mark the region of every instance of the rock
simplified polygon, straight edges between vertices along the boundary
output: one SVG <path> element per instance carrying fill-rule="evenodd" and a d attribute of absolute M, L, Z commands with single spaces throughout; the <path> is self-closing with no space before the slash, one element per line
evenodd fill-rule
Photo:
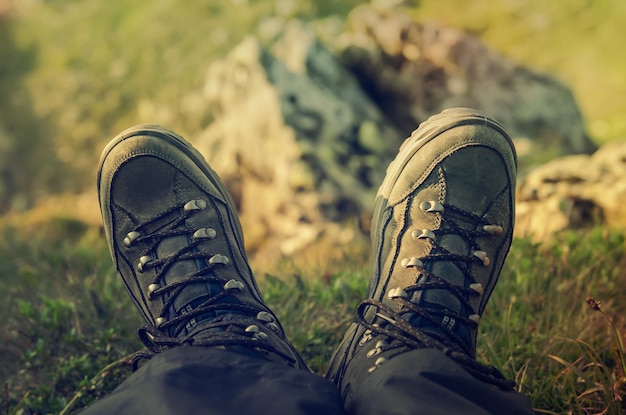
<path fill-rule="evenodd" d="M 204 91 L 205 98 L 213 108 L 215 121 L 192 141 L 224 180 L 238 207 L 249 251 L 271 259 L 293 254 L 310 244 L 323 239 L 335 245 L 345 244 L 356 235 L 346 231 L 341 225 L 372 209 L 375 192 L 384 175 L 386 166 L 395 154 L 403 138 L 389 123 L 351 75 L 301 26 L 295 24 L 288 27 L 283 39 L 276 43 L 272 52 L 263 48 L 255 38 L 248 38 L 221 61 L 214 63 L 208 71 Z"/>
<path fill-rule="evenodd" d="M 594 155 L 570 155 L 553 160 L 535 169 L 519 182 L 517 197 L 518 201 L 516 231 L 519 236 L 530 236 L 540 239 L 548 238 L 555 232 L 567 229 L 604 225 L 623 228 L 626 223 L 626 159 L 626 141 L 617 141 L 603 145 Z"/>
<path fill-rule="evenodd" d="M 530 151 L 544 153 L 551 157 L 577 153 L 590 153 L 596 148 L 585 131 L 582 116 L 570 90 L 555 79 L 516 64 L 485 46 L 477 37 L 456 29 L 414 22 L 405 14 L 387 9 L 376 9 L 370 6 L 361 6 L 353 10 L 349 18 L 349 31 L 341 38 L 342 61 L 357 77 L 388 117 L 406 134 L 430 116 L 450 107 L 463 106 L 481 109 L 504 124 L 513 138 L 529 138 L 533 145 Z"/>
<path fill-rule="evenodd" d="M 224 59 L 209 66 L 203 93 L 194 92 L 192 107 L 211 108 L 211 124 L 192 140 L 224 180 L 236 203 L 245 233 L 247 249 L 257 264 L 259 257 L 271 263 L 282 257 L 303 254 L 303 248 L 315 244 L 340 257 L 345 248 L 367 238 L 367 232 L 353 232 L 354 225 L 359 220 L 363 231 L 368 226 L 376 190 L 383 179 L 388 164 L 407 135 L 429 116 L 446 108 L 460 105 L 478 107 L 505 123 L 514 136 L 527 138 L 517 140 L 518 148 L 553 150 L 555 155 L 588 152 L 594 147 L 584 132 L 583 122 L 570 92 L 556 81 L 518 66 L 489 50 L 476 38 L 455 30 L 414 23 L 404 15 L 360 7 L 351 16 L 352 31 L 343 39 L 347 45 L 340 61 L 331 54 L 303 24 L 295 21 L 286 25 L 281 37 L 268 49 L 253 37 L 246 39 Z M 566 226 L 574 222 L 582 224 L 605 215 L 605 208 L 588 203 L 586 196 L 572 197 L 566 203 L 549 201 L 545 204 L 565 212 L 562 225 L 554 219 L 549 226 Z M 582 155 L 572 159 L 584 164 L 590 157 Z M 532 194 L 538 195 L 548 191 L 542 187 Z M 574 180 L 568 172 L 566 182 Z M 584 168 L 571 169 L 571 174 Z"/>

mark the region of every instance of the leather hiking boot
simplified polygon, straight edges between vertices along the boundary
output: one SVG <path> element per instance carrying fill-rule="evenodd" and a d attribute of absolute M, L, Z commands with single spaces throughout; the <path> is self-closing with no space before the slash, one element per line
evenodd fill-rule
<path fill-rule="evenodd" d="M 195 346 L 232 348 L 260 355 L 304 370 L 307 366 L 289 341 L 276 317 L 263 301 L 246 257 L 241 228 L 233 203 L 220 179 L 200 154 L 179 135 L 157 126 L 141 125 L 126 130 L 111 141 L 102 153 L 98 176 L 99 199 L 106 235 L 113 260 L 133 301 L 143 316 L 147 324 L 139 329 L 139 336 L 148 349 L 155 353 L 186 344 Z"/>
<path fill-rule="evenodd" d="M 327 377 L 338 385 L 345 396 L 351 385 L 359 382 L 395 356 L 420 348 L 441 350 L 476 377 L 504 388 L 512 387 L 512 382 L 504 378 L 494 367 L 481 365 L 475 361 L 477 328 L 483 311 L 494 288 L 509 249 L 513 235 L 516 157 L 512 141 L 499 123 L 472 109 L 454 108 L 432 117 L 421 125 L 403 144 L 395 160 L 391 163 L 377 195 L 371 230 L 373 249 L 373 269 L 366 298 L 357 309 L 358 322 L 351 326 L 332 358 Z"/>

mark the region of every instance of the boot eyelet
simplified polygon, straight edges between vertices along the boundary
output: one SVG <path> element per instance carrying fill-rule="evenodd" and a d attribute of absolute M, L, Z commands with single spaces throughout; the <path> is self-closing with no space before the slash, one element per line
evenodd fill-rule
<path fill-rule="evenodd" d="M 224 284 L 224 290 L 243 290 L 245 287 L 243 283 L 237 280 L 233 279 L 231 279 Z"/>
<path fill-rule="evenodd" d="M 484 267 L 491 265 L 490 264 L 490 260 L 486 252 L 482 251 L 475 251 L 474 250 L 473 255 L 481 260 Z"/>
<path fill-rule="evenodd" d="M 195 200 L 191 200 L 185 204 L 183 209 L 186 211 L 203 210 L 207 207 L 207 202 L 203 199 L 193 199 Z"/>
<path fill-rule="evenodd" d="M 148 287 L 148 294 L 150 295 L 160 287 L 158 284 L 150 284 Z"/>
<path fill-rule="evenodd" d="M 123 241 L 123 243 L 126 247 L 130 247 L 137 238 L 141 236 L 141 234 L 140 233 L 135 231 L 130 231 L 126 236 Z"/>
<path fill-rule="evenodd" d="M 261 321 L 270 323 L 276 321 L 275 317 L 270 313 L 265 311 L 261 311 L 256 315 L 256 319 L 260 320 Z"/>
<path fill-rule="evenodd" d="M 246 333 L 250 333 L 254 334 L 259 333 L 260 330 L 258 326 L 256 325 L 251 325 L 247 327 L 246 326 L 245 331 Z"/>
<path fill-rule="evenodd" d="M 391 289 L 388 293 L 388 297 L 391 299 L 404 298 L 408 298 L 408 294 L 405 290 L 400 287 L 396 287 Z"/>
<path fill-rule="evenodd" d="M 216 254 L 211 257 L 208 262 L 212 265 L 217 264 L 228 265 L 230 261 L 228 257 L 225 256 L 220 254 Z"/>
<path fill-rule="evenodd" d="M 363 334 L 360 340 L 359 341 L 359 346 L 363 346 L 364 345 L 373 338 L 371 329 L 370 331 L 368 328 Z"/>
<path fill-rule="evenodd" d="M 425 212 L 432 213 L 436 212 L 443 213 L 444 211 L 444 207 L 441 203 L 434 201 L 422 201 L 419 206 L 420 209 Z"/>
<path fill-rule="evenodd" d="M 139 261 L 137 265 L 137 270 L 141 273 L 143 273 L 145 271 L 145 267 L 146 265 L 152 258 L 148 256 L 143 256 L 139 258 Z"/>
<path fill-rule="evenodd" d="M 423 229 L 421 230 L 416 230 L 412 231 L 411 235 L 413 239 L 421 240 L 425 239 L 429 239 L 433 241 L 437 238 L 433 231 L 427 229 Z"/>
<path fill-rule="evenodd" d="M 216 230 L 212 228 L 201 228 L 197 230 L 196 230 L 192 236 L 192 239 L 196 240 L 199 239 L 206 239 L 210 240 L 215 238 L 217 234 Z"/>
<path fill-rule="evenodd" d="M 258 340 L 265 340 L 269 338 L 269 336 L 267 333 L 260 331 L 254 335 L 254 338 Z"/>
<path fill-rule="evenodd" d="M 373 366 L 368 369 L 368 373 L 372 373 L 374 371 L 384 363 L 385 363 L 387 359 L 381 356 L 375 361 L 374 366 Z"/>
<path fill-rule="evenodd" d="M 504 230 L 501 226 L 497 225 L 483 225 L 483 230 L 493 236 L 498 236 L 503 234 Z"/>
<path fill-rule="evenodd" d="M 475 292 L 479 295 L 481 295 L 484 293 L 484 289 L 482 284 L 478 283 L 472 283 L 474 284 L 470 284 L 469 288 Z"/>
<path fill-rule="evenodd" d="M 422 262 L 419 258 L 415 257 L 410 257 L 412 258 L 404 258 L 401 262 L 401 266 L 405 268 L 420 268 L 424 267 Z"/>
<path fill-rule="evenodd" d="M 370 350 L 369 350 L 366 355 L 367 358 L 371 358 L 376 356 L 382 352 L 383 351 L 379 348 L 375 348 Z"/>

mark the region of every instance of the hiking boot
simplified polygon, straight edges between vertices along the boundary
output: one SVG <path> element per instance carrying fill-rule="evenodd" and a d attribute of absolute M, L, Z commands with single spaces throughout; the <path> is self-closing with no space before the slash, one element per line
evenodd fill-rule
<path fill-rule="evenodd" d="M 351 326 L 332 358 L 327 377 L 339 386 L 345 396 L 351 385 L 374 373 L 376 369 L 395 356 L 420 348 L 439 349 L 458 362 L 469 372 L 477 377 L 505 388 L 512 386 L 494 367 L 476 364 L 476 335 L 481 315 L 494 288 L 509 249 L 513 235 L 516 157 L 512 141 L 499 123 L 472 109 L 454 108 L 432 117 L 421 125 L 402 145 L 378 192 L 372 221 L 373 269 L 366 298 L 357 309 L 358 322 Z"/>
<path fill-rule="evenodd" d="M 186 345 L 235 349 L 260 355 L 304 370 L 307 366 L 288 340 L 276 316 L 264 303 L 247 260 L 241 228 L 233 203 L 220 179 L 196 150 L 181 137 L 159 126 L 141 125 L 124 131 L 109 143 L 101 157 L 98 176 L 99 199 L 106 235 L 113 260 L 133 301 L 147 322 L 139 330 L 139 337 L 152 352 L 160 352 L 176 346 Z"/>

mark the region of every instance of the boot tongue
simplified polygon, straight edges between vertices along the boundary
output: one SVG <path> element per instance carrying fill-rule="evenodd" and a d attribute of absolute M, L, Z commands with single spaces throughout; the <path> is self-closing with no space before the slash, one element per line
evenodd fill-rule
<path fill-rule="evenodd" d="M 427 289 L 415 291 L 409 300 L 413 303 L 420 306 L 440 310 L 449 310 L 456 314 L 466 315 L 463 305 L 456 295 L 446 289 Z M 462 271 L 451 260 L 429 262 L 426 266 L 427 271 L 442 278 L 453 286 L 464 287 L 466 278 Z M 453 235 L 442 235 L 437 244 L 453 254 L 467 256 L 469 249 L 467 242 L 461 236 Z M 448 330 L 454 332 L 467 339 L 469 345 L 469 327 L 448 313 L 445 314 L 432 314 Z M 410 313 L 402 316 L 413 325 L 427 331 L 433 331 L 444 334 L 443 328 L 416 314 Z M 427 283 L 438 283 L 437 280 L 421 275 L 416 284 Z"/>
<path fill-rule="evenodd" d="M 196 308 L 210 297 L 217 295 L 224 290 L 223 284 L 210 282 L 188 284 L 182 287 L 178 292 L 167 315 L 168 320 L 189 312 Z M 207 260 L 203 259 L 176 260 L 166 272 L 162 281 L 162 285 L 168 285 L 185 279 L 190 275 L 201 269 L 207 268 Z M 190 244 L 188 236 L 183 235 L 167 238 L 161 241 L 156 250 L 158 258 L 165 258 L 173 256 L 182 249 Z M 218 315 L 234 312 L 228 310 L 219 312 L 219 310 L 196 316 L 188 321 L 181 334 L 186 335 L 199 324 L 204 321 L 208 321 Z M 224 303 L 236 301 L 233 297 L 229 296 L 219 301 Z M 215 276 L 212 270 L 208 270 L 204 276 Z"/>

